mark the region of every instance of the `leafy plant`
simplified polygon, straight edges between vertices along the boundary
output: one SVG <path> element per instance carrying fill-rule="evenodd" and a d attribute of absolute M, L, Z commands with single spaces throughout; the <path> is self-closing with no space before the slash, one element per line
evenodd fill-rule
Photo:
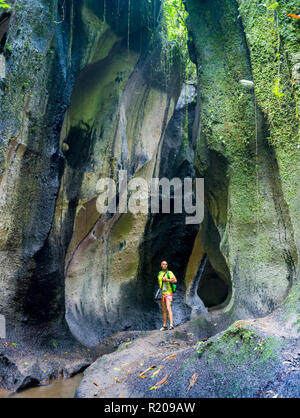
<path fill-rule="evenodd" d="M 0 0 L 0 8 L 6 8 L 8 9 L 12 7 L 8 4 L 8 2 L 7 4 L 5 0 Z"/>

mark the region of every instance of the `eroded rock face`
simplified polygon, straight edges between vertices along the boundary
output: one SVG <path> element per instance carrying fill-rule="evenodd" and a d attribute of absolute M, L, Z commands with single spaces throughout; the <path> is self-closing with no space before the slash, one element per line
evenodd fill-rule
<path fill-rule="evenodd" d="M 50 52 L 55 33 L 51 15 L 55 12 L 50 5 L 31 1 L 23 9 L 14 11 L 14 23 L 11 23 L 4 48 L 6 60 L 6 77 L 1 86 L 1 155 L 0 159 L 1 181 L 1 239 L 1 278 L 2 288 L 0 305 L 2 314 L 6 316 L 8 325 L 37 316 L 37 301 L 34 292 L 30 295 L 33 280 L 35 289 L 41 288 L 37 297 L 40 304 L 39 318 L 49 319 L 55 310 L 61 311 L 62 304 L 59 295 L 62 289 L 60 281 L 48 282 L 44 291 L 43 284 L 39 282 L 35 274 L 37 263 L 34 257 L 43 246 L 51 226 L 60 179 L 60 172 L 63 162 L 58 149 L 57 132 L 60 129 L 64 99 L 64 84 L 58 63 Z M 43 308 L 43 300 L 48 302 L 48 308 Z M 57 90 L 56 99 L 51 90 Z M 62 104 L 58 107 L 57 100 Z M 54 296 L 51 301 L 50 294 Z"/>
<path fill-rule="evenodd" d="M 164 235 L 169 239 L 175 233 L 162 227 L 145 235 L 146 225 L 151 221 L 148 215 L 118 214 L 110 217 L 102 216 L 93 224 L 89 215 L 86 231 L 82 230 L 86 214 L 96 213 L 95 193 L 98 176 L 116 176 L 119 170 L 126 169 L 129 177 L 142 177 L 150 184 L 151 179 L 162 166 L 168 167 L 166 160 L 170 154 L 165 149 L 167 142 L 166 128 L 174 111 L 175 104 L 180 92 L 178 72 L 174 72 L 169 84 L 172 88 L 163 89 L 163 84 L 159 89 L 157 76 L 154 80 L 148 75 L 149 64 L 156 66 L 160 65 L 155 49 L 152 55 L 138 65 L 125 86 L 118 100 L 111 101 L 116 109 L 112 112 L 106 100 L 104 111 L 100 104 L 94 119 L 95 139 L 94 147 L 91 152 L 92 168 L 84 176 L 80 192 L 82 197 L 89 200 L 83 203 L 85 207 L 77 215 L 72 239 L 70 244 L 66 261 L 66 293 L 67 319 L 73 333 L 79 338 L 86 342 L 88 337 L 93 344 L 112 330 L 121 330 L 125 328 L 152 328 L 157 322 L 158 307 L 153 302 L 153 296 L 160 259 L 155 258 L 155 262 L 151 263 L 151 270 L 145 270 L 145 265 L 154 260 L 153 247 L 147 255 L 141 248 L 147 240 L 152 242 L 156 233 Z M 159 238 L 157 247 L 162 249 L 167 243 Z M 120 95 L 120 83 L 114 85 Z M 180 148 L 182 139 L 177 133 Z M 178 246 L 178 252 L 184 252 Z M 141 252 L 145 258 L 141 261 Z M 183 279 L 183 273 L 177 272 Z M 119 65 L 118 74 L 122 73 Z M 174 167 L 179 168 L 179 161 Z M 107 155 L 108 149 L 113 150 Z M 173 149 L 178 152 L 176 145 Z M 122 77 L 126 79 L 124 71 Z M 109 114 L 105 113 L 108 107 Z"/>

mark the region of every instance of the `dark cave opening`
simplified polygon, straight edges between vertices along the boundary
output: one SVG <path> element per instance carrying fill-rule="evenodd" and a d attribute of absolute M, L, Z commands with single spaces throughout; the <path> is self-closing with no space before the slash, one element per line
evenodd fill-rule
<path fill-rule="evenodd" d="M 206 308 L 213 310 L 221 307 L 228 297 L 229 293 L 229 287 L 225 280 L 215 271 L 210 262 L 207 258 L 198 284 L 197 293 L 198 295 L 203 302 Z"/>

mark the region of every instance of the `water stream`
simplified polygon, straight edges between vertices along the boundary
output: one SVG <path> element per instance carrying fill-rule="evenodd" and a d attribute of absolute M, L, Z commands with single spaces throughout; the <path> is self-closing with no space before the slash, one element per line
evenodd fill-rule
<path fill-rule="evenodd" d="M 73 377 L 68 379 L 63 379 L 63 378 L 55 380 L 48 385 L 35 387 L 26 389 L 22 391 L 16 393 L 0 389 L 0 398 L 6 398 L 10 397 L 15 398 L 73 398 L 76 389 L 79 385 L 83 376 L 82 372 Z"/>

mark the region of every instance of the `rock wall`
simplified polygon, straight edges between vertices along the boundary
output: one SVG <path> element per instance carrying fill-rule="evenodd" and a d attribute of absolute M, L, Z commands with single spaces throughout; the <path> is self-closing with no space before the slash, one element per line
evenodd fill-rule
<path fill-rule="evenodd" d="M 251 2 L 241 1 L 240 7 L 233 1 L 198 1 L 187 0 L 193 51 L 198 66 L 199 84 L 200 120 L 196 127 L 196 153 L 195 166 L 198 172 L 204 176 L 206 181 L 206 205 L 209 214 L 202 225 L 204 235 L 205 226 L 212 221 L 219 233 L 219 248 L 229 270 L 232 283 L 232 297 L 224 312 L 232 318 L 267 314 L 283 302 L 297 276 L 299 247 L 297 243 L 298 225 L 294 209 L 298 206 L 299 153 L 297 140 L 299 122 L 295 113 L 295 101 L 293 81 L 288 72 L 289 68 L 283 44 L 280 51 L 282 77 L 284 81 L 284 98 L 280 100 L 273 92 L 274 74 L 269 71 L 272 66 L 262 69 L 264 60 L 270 59 L 266 52 L 274 49 L 274 37 L 269 39 L 265 37 L 265 27 L 275 30 L 269 21 L 269 10 Z M 212 245 L 212 235 L 207 233 L 203 240 Z M 286 109 L 289 117 L 285 119 L 282 109 Z M 211 258 L 212 267 L 220 271 Z M 192 257 L 190 269 L 195 268 Z M 262 55 L 257 57 L 258 48 Z M 253 39 L 254 30 L 258 36 Z M 270 84 L 264 83 L 267 77 Z"/>

